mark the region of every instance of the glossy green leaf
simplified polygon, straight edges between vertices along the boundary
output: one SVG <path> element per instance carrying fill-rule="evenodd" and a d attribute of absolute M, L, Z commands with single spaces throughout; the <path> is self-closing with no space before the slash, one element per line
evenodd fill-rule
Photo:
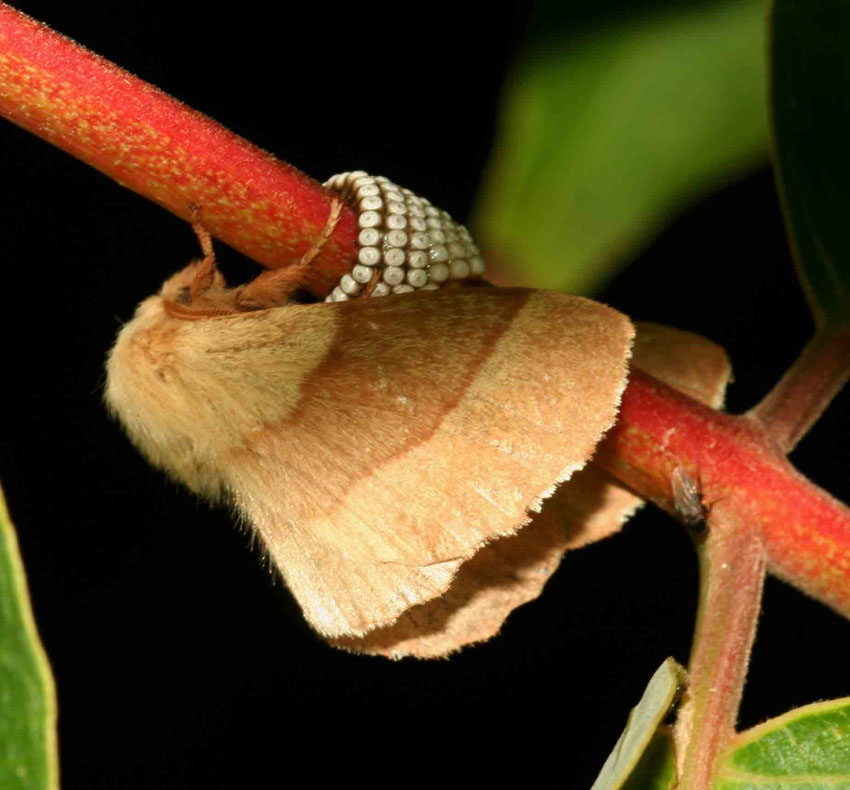
<path fill-rule="evenodd" d="M 51 671 L 36 630 L 15 533 L 0 490 L 0 787 L 4 790 L 51 790 L 58 787 L 58 765 L 55 734 L 56 716 L 55 692 Z"/>
<path fill-rule="evenodd" d="M 850 790 L 850 697 L 837 700 L 812 704 L 789 712 L 738 735 L 718 760 L 714 790 Z"/>
<path fill-rule="evenodd" d="M 578 38 L 548 38 L 544 45 L 529 44 L 506 88 L 501 125 L 472 223 L 500 281 L 587 293 L 598 285 L 640 245 L 647 242 L 684 204 L 766 160 L 768 146 L 764 56 L 765 0 L 720 0 L 653 14 L 644 18 L 624 17 L 621 26 Z"/>
<path fill-rule="evenodd" d="M 850 4 L 841 0 L 774 0 L 770 40 L 771 58 L 771 103 L 776 162 L 787 227 L 799 274 L 818 323 L 842 324 L 850 320 L 850 234 L 847 227 L 850 214 Z"/>
<path fill-rule="evenodd" d="M 684 678 L 684 669 L 669 657 L 653 675 L 641 699 L 630 713 L 626 727 L 604 765 L 591 790 L 617 790 L 634 786 L 626 783 L 639 767 L 641 776 L 650 778 L 653 784 L 639 786 L 659 790 L 671 785 L 663 783 L 668 773 L 668 766 L 672 764 L 672 745 L 667 737 L 653 740 L 676 697 Z"/>

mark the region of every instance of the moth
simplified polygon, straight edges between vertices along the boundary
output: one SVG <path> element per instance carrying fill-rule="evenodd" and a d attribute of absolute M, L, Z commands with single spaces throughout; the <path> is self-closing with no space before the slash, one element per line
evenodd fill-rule
<path fill-rule="evenodd" d="M 107 362 L 106 403 L 148 460 L 204 498 L 232 503 L 255 530 L 311 625 L 323 636 L 344 646 L 401 620 L 447 592 L 464 565 L 487 543 L 494 546 L 520 530 L 557 486 L 586 464 L 602 434 L 612 425 L 624 383 L 634 328 L 625 316 L 603 304 L 554 292 L 463 286 L 339 302 L 294 303 L 281 296 L 276 305 L 241 299 L 244 289 L 227 287 L 208 246 L 205 256 L 166 280 L 159 293 L 143 301 L 119 334 Z"/>

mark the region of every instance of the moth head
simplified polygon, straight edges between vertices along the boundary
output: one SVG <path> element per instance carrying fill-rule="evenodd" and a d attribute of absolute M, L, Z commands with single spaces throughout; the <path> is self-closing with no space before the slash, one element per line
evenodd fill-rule
<path fill-rule="evenodd" d="M 237 289 L 229 289 L 224 278 L 215 265 L 214 260 L 205 258 L 194 261 L 165 281 L 159 296 L 164 310 L 174 318 L 186 320 L 193 320 L 233 314 L 240 309 L 237 303 Z"/>
<path fill-rule="evenodd" d="M 181 338 L 186 329 L 204 319 L 219 319 L 236 313 L 236 290 L 227 288 L 224 278 L 206 258 L 192 262 L 165 281 L 160 291 L 139 304 L 132 320 L 123 326 L 108 356 L 105 400 L 110 413 L 121 421 L 132 441 L 154 466 L 163 469 L 197 493 L 215 499 L 220 498 L 224 487 L 207 434 L 198 430 L 197 417 L 191 410 L 192 398 L 198 391 L 191 381 L 187 381 L 186 367 L 180 358 L 184 344 Z"/>

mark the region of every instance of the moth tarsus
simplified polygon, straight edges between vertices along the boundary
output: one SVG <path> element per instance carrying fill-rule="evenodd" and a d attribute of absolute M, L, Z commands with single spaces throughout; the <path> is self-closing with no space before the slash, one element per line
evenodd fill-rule
<path fill-rule="evenodd" d="M 671 485 L 674 508 L 679 519 L 686 527 L 698 533 L 703 533 L 707 529 L 708 510 L 704 504 L 700 482 L 692 476 L 685 467 L 680 465 L 675 468 L 671 476 Z"/>
<path fill-rule="evenodd" d="M 201 217 L 201 207 L 196 204 L 189 204 L 192 221 L 192 227 L 198 239 L 204 257 L 204 261 L 210 261 L 213 265 L 215 262 L 215 256 L 211 233 L 204 227 Z"/>
<path fill-rule="evenodd" d="M 215 253 L 211 234 L 203 225 L 201 214 L 202 210 L 199 204 L 191 202 L 187 204 L 192 224 L 192 228 L 198 240 L 203 256 L 196 264 L 194 276 L 189 284 L 178 290 L 174 300 L 176 304 L 191 310 L 195 298 L 201 295 L 213 285 L 217 274 Z"/>

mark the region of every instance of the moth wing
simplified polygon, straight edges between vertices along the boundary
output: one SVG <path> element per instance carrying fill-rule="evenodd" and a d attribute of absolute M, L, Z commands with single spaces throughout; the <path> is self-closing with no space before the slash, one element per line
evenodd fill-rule
<path fill-rule="evenodd" d="M 239 390 L 248 404 L 269 401 L 278 386 L 280 415 L 252 406 L 263 421 L 222 457 L 222 476 L 243 512 L 256 527 L 311 624 L 326 636 L 360 635 L 394 621 L 403 610 L 443 593 L 462 562 L 488 541 L 517 531 L 557 485 L 586 463 L 602 433 L 613 423 L 622 390 L 633 330 L 627 318 L 612 309 L 584 299 L 550 292 L 505 289 L 471 288 L 323 305 L 290 306 L 253 315 L 252 347 L 239 354 L 231 336 L 226 350 L 211 333 L 204 342 L 206 373 L 224 380 L 236 364 L 251 371 L 250 388 Z M 302 346 L 324 349 L 310 369 L 296 350 Z"/>
<path fill-rule="evenodd" d="M 491 542 L 461 566 L 446 593 L 403 613 L 395 623 L 364 635 L 335 640 L 335 645 L 349 650 L 398 658 L 410 655 L 429 658 L 446 656 L 466 645 L 493 637 L 513 609 L 537 597 L 567 550 L 578 548 L 616 533 L 643 501 L 591 462 L 565 482 L 517 534 Z M 723 348 L 693 333 L 659 325 L 635 322 L 636 334 L 630 363 L 714 408 L 721 408 L 732 368 Z"/>

